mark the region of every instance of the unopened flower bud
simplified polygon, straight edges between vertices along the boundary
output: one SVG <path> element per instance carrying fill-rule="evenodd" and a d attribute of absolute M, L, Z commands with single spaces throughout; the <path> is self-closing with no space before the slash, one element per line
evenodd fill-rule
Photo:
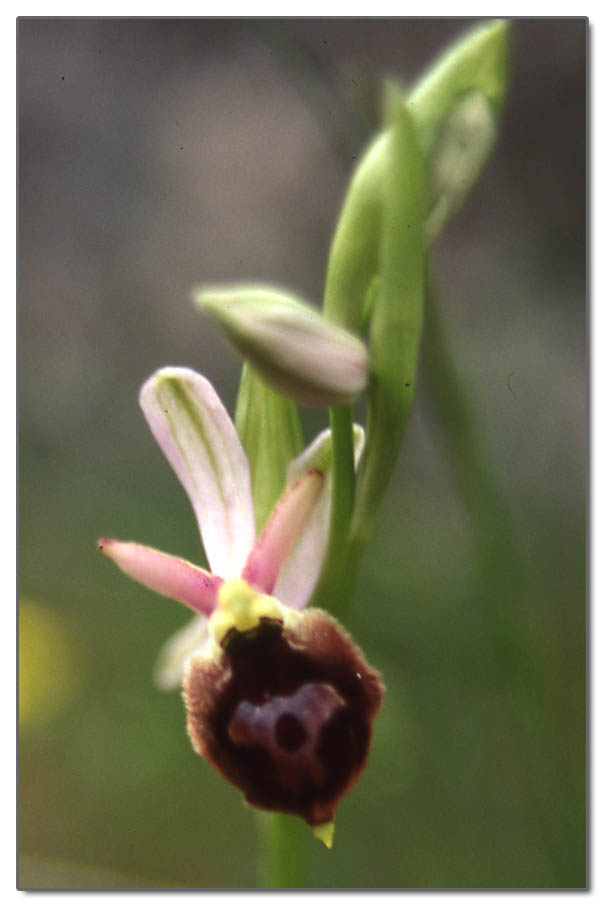
<path fill-rule="evenodd" d="M 267 596 L 258 596 L 241 580 L 232 580 L 222 586 L 217 614 L 209 624 L 214 637 L 213 647 L 191 658 L 184 682 L 184 696 L 188 717 L 188 730 L 194 747 L 228 780 L 244 792 L 247 803 L 256 808 L 299 815 L 329 847 L 337 803 L 361 775 L 368 756 L 376 713 L 381 705 L 384 689 L 379 673 L 366 663 L 364 656 L 344 630 L 331 616 L 318 609 L 295 612 Z"/>
<path fill-rule="evenodd" d="M 352 403 L 365 388 L 368 370 L 368 358 L 365 346 L 359 338 L 331 323 L 311 307 L 294 298 L 272 289 L 251 287 L 200 288 L 193 294 L 196 305 L 216 318 L 235 347 L 272 388 L 304 405 L 317 406 L 342 405 Z"/>
<path fill-rule="evenodd" d="M 496 137 L 496 124 L 487 98 L 481 92 L 473 91 L 457 104 L 445 122 L 439 135 L 430 165 L 430 185 L 432 205 L 425 227 L 428 241 L 432 243 L 446 222 L 460 210 L 477 181 L 491 151 Z"/>

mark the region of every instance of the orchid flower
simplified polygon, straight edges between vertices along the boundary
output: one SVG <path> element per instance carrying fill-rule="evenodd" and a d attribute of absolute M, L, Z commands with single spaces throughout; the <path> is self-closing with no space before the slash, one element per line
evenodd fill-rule
<path fill-rule="evenodd" d="M 362 773 L 368 753 L 374 718 L 382 699 L 383 687 L 379 676 L 335 619 L 315 607 L 304 612 L 322 570 L 328 539 L 330 512 L 330 431 L 323 432 L 289 467 L 286 488 L 258 537 L 256 531 L 248 460 L 230 418 L 210 383 L 203 376 L 184 368 L 162 368 L 141 388 L 140 404 L 152 432 L 191 500 L 211 571 L 137 543 L 102 539 L 98 548 L 131 577 L 197 612 L 193 620 L 164 646 L 155 674 L 159 685 L 168 688 L 182 683 L 192 745 L 227 779 L 243 790 L 250 806 L 301 815 L 325 844 L 331 845 L 335 805 Z M 361 453 L 363 431 L 356 429 L 356 454 Z"/>

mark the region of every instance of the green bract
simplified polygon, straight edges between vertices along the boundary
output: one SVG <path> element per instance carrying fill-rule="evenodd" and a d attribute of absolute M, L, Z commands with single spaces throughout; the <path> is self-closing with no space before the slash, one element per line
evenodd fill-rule
<path fill-rule="evenodd" d="M 460 208 L 471 189 L 491 148 L 507 87 L 508 23 L 498 20 L 485 25 L 478 26 L 447 50 L 414 86 L 405 100 L 401 92 L 390 91 L 387 108 L 389 125 L 372 140 L 353 173 L 334 235 L 329 257 L 323 309 L 327 317 L 359 334 L 364 326 L 364 308 L 378 270 L 379 246 L 382 227 L 382 195 L 392 134 L 391 124 L 397 94 L 408 109 L 415 128 L 427 173 L 442 129 L 456 130 L 456 119 L 447 121 L 469 94 L 483 96 L 491 115 L 488 124 L 483 113 L 479 125 L 481 135 L 469 138 L 471 163 L 460 160 L 466 191 L 456 209 Z M 454 210 L 448 200 L 445 217 L 433 216 L 429 226 L 430 240 L 435 239 L 439 229 Z M 427 207 L 422 217 L 429 217 L 431 212 Z"/>
<path fill-rule="evenodd" d="M 383 213 L 379 253 L 379 281 L 370 321 L 371 380 L 367 446 L 361 469 L 353 522 L 353 534 L 363 539 L 367 535 L 392 471 L 413 397 L 422 323 L 425 263 L 423 217 L 425 206 L 423 160 L 410 114 L 404 107 L 390 128 L 385 163 L 385 179 L 382 187 Z"/>
<path fill-rule="evenodd" d="M 479 177 L 496 139 L 496 124 L 486 97 L 478 92 L 471 92 L 455 106 L 440 131 L 430 163 L 430 197 L 431 207 L 425 223 L 425 236 L 429 244 L 437 237 L 445 223 L 461 209 Z"/>
<path fill-rule="evenodd" d="M 257 530 L 261 531 L 285 484 L 288 465 L 303 449 L 302 434 L 298 412 L 293 401 L 271 390 L 254 372 L 246 362 L 243 367 L 235 417 L 235 427 L 250 462 L 252 492 Z"/>
<path fill-rule="evenodd" d="M 407 103 L 415 123 L 421 148 L 426 157 L 431 153 L 438 133 L 447 117 L 465 94 L 474 90 L 484 95 L 493 111 L 494 117 L 499 116 L 508 85 L 508 51 L 509 23 L 501 19 L 476 27 L 445 51 L 441 56 L 416 83 L 409 93 Z"/>

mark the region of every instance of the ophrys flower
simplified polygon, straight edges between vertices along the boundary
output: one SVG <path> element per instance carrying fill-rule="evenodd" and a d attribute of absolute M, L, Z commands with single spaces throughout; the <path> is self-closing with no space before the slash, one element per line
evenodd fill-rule
<path fill-rule="evenodd" d="M 335 806 L 363 771 L 369 749 L 374 719 L 383 697 L 382 681 L 341 626 L 329 614 L 317 608 L 306 609 L 323 566 L 328 537 L 330 497 L 330 434 L 324 431 L 289 467 L 287 486 L 259 536 L 255 528 L 249 464 L 230 417 L 209 382 L 199 374 L 184 368 L 164 368 L 152 376 L 141 389 L 140 403 L 151 430 L 190 498 L 197 518 L 211 572 L 176 557 L 136 543 L 102 539 L 98 547 L 125 572 L 147 586 L 190 607 L 198 616 L 165 645 L 155 674 L 159 684 L 168 688 L 182 683 L 191 743 L 222 775 L 242 790 L 250 806 L 300 815 L 326 843 L 330 841 Z M 356 434 L 358 450 L 364 438 L 360 429 Z"/>

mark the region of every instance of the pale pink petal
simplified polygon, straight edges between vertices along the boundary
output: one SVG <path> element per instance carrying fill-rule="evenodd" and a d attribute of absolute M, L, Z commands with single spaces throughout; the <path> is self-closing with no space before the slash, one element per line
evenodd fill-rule
<path fill-rule="evenodd" d="M 329 539 L 332 483 L 331 476 L 331 433 L 329 429 L 321 433 L 290 465 L 287 477 L 289 482 L 295 481 L 309 469 L 315 467 L 324 472 L 325 481 L 312 512 L 309 517 L 281 570 L 274 588 L 274 595 L 282 602 L 292 608 L 301 609 L 308 603 L 323 568 Z M 360 426 L 354 425 L 353 437 L 355 466 L 358 465 L 364 442 L 364 432 Z"/>
<path fill-rule="evenodd" d="M 324 482 L 322 473 L 317 470 L 310 470 L 288 487 L 277 503 L 262 534 L 256 543 L 241 576 L 262 592 L 272 593 L 279 573 L 299 537 L 317 502 Z"/>
<path fill-rule="evenodd" d="M 194 371 L 183 368 L 164 368 L 153 375 L 143 386 L 140 396 L 140 403 L 151 430 L 186 491 L 195 511 L 207 558 L 212 571 L 226 578 L 239 575 L 254 542 L 255 528 L 248 461 L 229 415 L 209 382 Z"/>
<path fill-rule="evenodd" d="M 165 690 L 169 690 L 179 687 L 185 672 L 189 658 L 195 653 L 204 649 L 209 637 L 208 620 L 205 616 L 195 616 L 186 626 L 175 633 L 166 641 L 159 653 L 154 670 L 154 680 L 157 686 Z"/>
<path fill-rule="evenodd" d="M 201 614 L 208 615 L 216 608 L 218 591 L 224 580 L 184 560 L 134 542 L 122 542 L 111 539 L 101 539 L 98 543 L 99 550 L 115 562 L 120 569 L 134 579 L 162 595 L 169 597 L 186 605 Z"/>

